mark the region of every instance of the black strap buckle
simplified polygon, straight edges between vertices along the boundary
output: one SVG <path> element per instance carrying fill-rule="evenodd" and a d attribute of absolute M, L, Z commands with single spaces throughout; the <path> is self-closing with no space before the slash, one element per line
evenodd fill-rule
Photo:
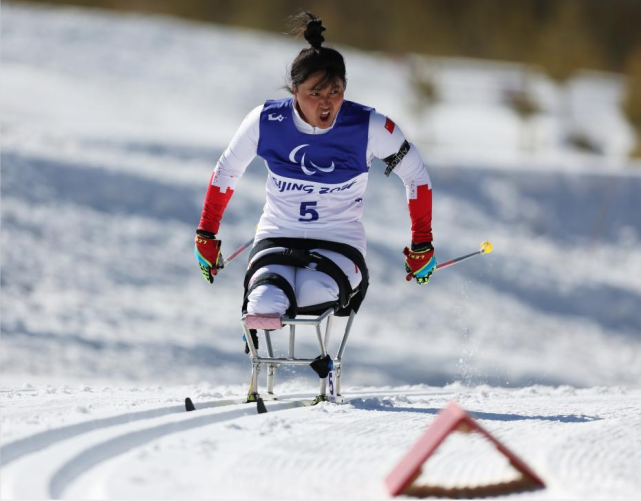
<path fill-rule="evenodd" d="M 315 270 L 318 264 L 318 259 L 321 257 L 316 254 L 314 254 L 306 250 L 287 248 L 283 253 L 283 255 L 289 257 L 287 258 L 293 259 L 297 266 L 307 269 L 311 270 Z M 310 266 L 313 262 L 316 265 L 313 267 Z"/>

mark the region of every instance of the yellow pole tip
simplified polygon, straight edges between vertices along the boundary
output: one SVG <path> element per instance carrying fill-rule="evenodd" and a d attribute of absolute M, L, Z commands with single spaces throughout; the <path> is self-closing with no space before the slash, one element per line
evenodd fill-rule
<path fill-rule="evenodd" d="M 481 244 L 481 252 L 484 253 L 488 253 L 488 254 L 492 252 L 493 248 L 492 244 L 488 241 L 486 241 Z"/>

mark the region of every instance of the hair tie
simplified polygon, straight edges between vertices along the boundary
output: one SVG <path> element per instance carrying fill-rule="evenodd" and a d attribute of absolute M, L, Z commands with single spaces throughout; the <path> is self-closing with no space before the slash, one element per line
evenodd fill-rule
<path fill-rule="evenodd" d="M 305 38 L 314 49 L 320 49 L 322 44 L 325 40 L 322 34 L 323 31 L 326 31 L 326 27 L 322 26 L 322 21 L 318 19 L 307 21 L 307 27 L 304 33 Z"/>

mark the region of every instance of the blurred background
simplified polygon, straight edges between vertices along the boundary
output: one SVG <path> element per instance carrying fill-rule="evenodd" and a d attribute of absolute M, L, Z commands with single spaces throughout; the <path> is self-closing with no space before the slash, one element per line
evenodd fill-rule
<path fill-rule="evenodd" d="M 180 2 L 153 0 L 94 0 L 54 1 L 44 2 L 50 5 L 76 5 L 136 13 L 162 14 L 203 22 L 245 27 L 279 33 L 287 31 L 287 18 L 302 8 L 319 13 L 329 28 L 328 43 L 348 45 L 360 49 L 387 53 L 390 57 L 407 58 L 409 54 L 455 58 L 473 58 L 479 61 L 498 61 L 525 65 L 518 78 L 502 80 L 497 96 L 525 123 L 534 121 L 547 111 L 545 99 L 537 95 L 536 80 L 540 73 L 550 78 L 558 91 L 559 107 L 565 123 L 562 141 L 578 151 L 607 155 L 615 150 L 618 155 L 641 158 L 641 2 L 637 0 L 522 0 L 518 2 L 507 0 L 407 0 L 392 6 L 385 0 L 343 2 L 322 0 L 301 2 L 292 0 L 261 1 L 191 0 Z M 589 73 L 617 74 L 621 89 L 615 100 L 629 128 L 625 144 L 615 145 L 598 134 L 604 130 L 600 117 L 580 109 L 591 104 L 580 102 L 578 82 Z M 427 65 L 411 60 L 411 76 L 422 108 L 433 107 L 449 93 L 440 85 L 443 77 L 435 60 Z M 533 132 L 522 131 L 522 147 L 536 150 L 538 142 Z M 608 99 L 604 90 L 601 95 L 595 94 L 592 99 Z M 596 124 L 573 123 L 584 120 L 600 122 Z"/>
<path fill-rule="evenodd" d="M 369 105 L 392 118 L 421 152 L 433 181 L 435 244 L 439 261 L 475 251 L 482 240 L 492 240 L 496 251 L 437 274 L 426 288 L 405 282 L 401 251 L 411 235 L 403 183 L 383 175 L 380 162 L 372 166 L 365 212 L 371 285 L 348 346 L 344 384 L 445 384 L 638 386 L 641 376 L 641 120 L 641 0 L 540 0 L 310 1 L 135 1 L 3 2 L 1 21 L 0 133 L 2 142 L 1 363 L 3 382 L 133 381 L 147 383 L 241 383 L 250 374 L 239 327 L 245 255 L 221 273 L 213 287 L 203 281 L 193 255 L 193 238 L 210 174 L 246 113 L 269 98 L 286 97 L 287 69 L 305 43 L 287 35 L 287 18 L 301 7 L 317 13 L 327 26 L 326 43 L 339 49 L 347 61 L 347 99 Z M 232 198 L 219 234 L 227 254 L 251 236 L 264 204 L 265 169 L 259 158 L 251 164 Z M 283 372 L 283 377 L 297 384 L 316 384 L 312 376 Z"/>

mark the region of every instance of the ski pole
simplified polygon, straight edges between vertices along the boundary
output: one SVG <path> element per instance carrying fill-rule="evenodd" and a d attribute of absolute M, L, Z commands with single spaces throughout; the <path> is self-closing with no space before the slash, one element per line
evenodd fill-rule
<path fill-rule="evenodd" d="M 436 265 L 436 270 L 444 269 L 468 259 L 474 256 L 484 254 L 488 254 L 492 251 L 493 247 L 491 243 L 487 241 L 481 243 L 480 250 L 445 262 Z M 406 280 L 409 281 L 412 279 L 413 275 L 411 273 L 406 276 Z"/>
<path fill-rule="evenodd" d="M 249 247 L 251 246 L 254 241 L 253 237 L 238 248 L 226 259 L 224 259 L 222 265 L 220 269 L 224 268 L 225 267 L 233 260 L 237 257 L 245 250 Z"/>
<path fill-rule="evenodd" d="M 475 252 L 441 263 L 437 265 L 436 270 L 443 269 L 463 261 L 477 255 L 488 254 L 492 251 L 493 247 L 491 243 L 487 241 L 481 243 L 480 250 Z"/>

